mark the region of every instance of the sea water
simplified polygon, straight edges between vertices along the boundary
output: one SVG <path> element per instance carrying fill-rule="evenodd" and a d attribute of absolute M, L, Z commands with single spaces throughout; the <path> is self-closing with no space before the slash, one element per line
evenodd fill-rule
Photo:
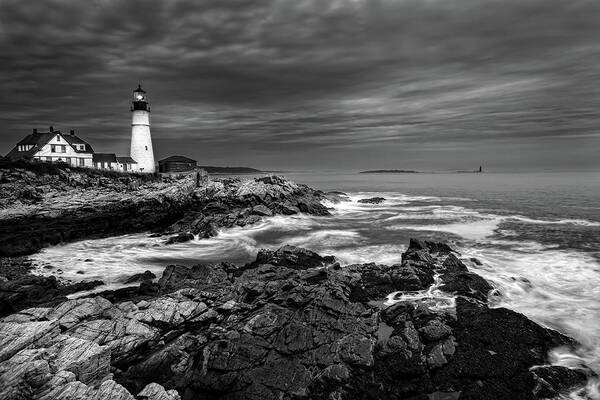
<path fill-rule="evenodd" d="M 316 173 L 283 173 L 287 178 L 326 191 L 345 191 L 351 201 L 329 204 L 333 217 L 316 217 L 304 215 L 270 217 L 252 226 L 220 230 L 217 237 L 164 246 L 164 238 L 152 238 L 147 233 L 84 241 L 48 248 L 33 256 L 40 271 L 71 280 L 100 279 L 108 284 L 100 289 L 120 287 L 125 279 L 135 273 L 150 270 L 159 275 L 166 265 L 176 263 L 186 265 L 224 261 L 243 263 L 252 260 L 260 248 L 276 248 L 286 243 L 304 247 L 320 253 L 334 255 L 344 264 L 371 262 L 390 264 L 399 263 L 410 237 L 449 242 L 459 251 L 471 270 L 485 277 L 494 285 L 498 294 L 491 303 L 495 307 L 506 307 L 524 314 L 541 324 L 576 338 L 582 345 L 577 354 L 553 353 L 554 362 L 566 365 L 584 362 L 600 374 L 600 173 L 506 173 L 368 174 L 320 172 Z M 376 196 L 385 197 L 383 204 L 361 204 L 358 200 Z M 477 258 L 482 263 L 471 262 L 470 258 Z"/>

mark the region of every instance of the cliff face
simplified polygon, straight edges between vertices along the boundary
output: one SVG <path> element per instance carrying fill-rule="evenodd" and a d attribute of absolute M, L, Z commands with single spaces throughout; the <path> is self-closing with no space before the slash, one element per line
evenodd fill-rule
<path fill-rule="evenodd" d="M 55 166 L 26 165 L 22 168 L 0 168 L 0 256 L 13 256 L 33 253 L 45 246 L 97 236 L 108 236 L 150 230 L 178 235 L 173 241 L 189 240 L 195 234 L 205 237 L 213 236 L 218 228 L 245 225 L 257 222 L 262 216 L 277 214 L 292 214 L 300 212 L 322 215 L 329 214 L 320 203 L 322 194 L 307 187 L 275 177 L 260 178 L 245 182 L 234 179 L 212 180 L 197 189 L 193 177 L 178 179 L 160 179 L 143 176 L 117 174 Z"/>
<path fill-rule="evenodd" d="M 127 176 L 114 173 L 100 174 L 95 171 L 76 170 L 55 167 L 49 170 L 32 170 L 16 168 L 0 169 L 0 191 L 2 206 L 0 213 L 0 256 L 13 256 L 33 253 L 44 246 L 96 236 L 104 236 L 145 230 L 167 225 L 183 215 L 183 210 L 191 204 L 194 185 L 192 180 L 170 181 L 151 180 L 136 176 Z"/>
<path fill-rule="evenodd" d="M 0 398 L 68 398 L 76 390 L 83 399 L 123 398 L 152 398 L 147 393 L 161 393 L 161 399 L 344 399 L 527 399 L 550 398 L 586 381 L 588 372 L 547 365 L 547 351 L 557 346 L 574 346 L 573 340 L 536 324 L 522 315 L 506 309 L 490 309 L 486 303 L 490 286 L 484 279 L 468 271 L 467 266 L 445 245 L 412 241 L 400 265 L 359 264 L 341 268 L 331 256 L 324 257 L 307 250 L 287 245 L 275 251 L 261 251 L 254 262 L 244 266 L 227 265 L 168 266 L 158 283 L 147 281 L 118 301 L 116 294 L 67 301 L 57 306 L 30 308 L 0 320 Z M 433 298 L 402 300 L 388 307 L 381 302 L 388 293 L 397 290 L 412 294 L 437 293 Z M 435 296 L 451 300 L 442 307 L 433 303 Z M 148 287 L 154 287 L 154 294 L 148 295 Z"/>

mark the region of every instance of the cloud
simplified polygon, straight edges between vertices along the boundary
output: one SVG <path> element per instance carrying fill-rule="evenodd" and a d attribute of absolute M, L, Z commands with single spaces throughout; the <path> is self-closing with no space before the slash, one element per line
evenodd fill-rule
<path fill-rule="evenodd" d="M 33 127 L 50 125 L 81 130 L 99 148 L 126 153 L 129 127 L 128 103 L 131 90 L 140 80 L 149 92 L 153 110 L 153 132 L 159 157 L 178 151 L 216 163 L 250 162 L 259 167 L 279 168 L 284 164 L 350 168 L 358 163 L 374 168 L 379 160 L 394 160 L 397 154 L 414 163 L 443 167 L 455 164 L 459 152 L 465 163 L 484 157 L 503 166 L 497 148 L 518 149 L 523 155 L 522 165 L 530 167 L 528 159 L 539 163 L 562 157 L 565 166 L 571 162 L 560 148 L 566 137 L 587 166 L 600 150 L 598 105 L 600 98 L 598 63 L 600 59 L 600 3 L 592 0 L 306 0 L 164 0 L 100 0 L 89 2 L 54 0 L 40 2 L 0 1 L 0 122 L 7 132 L 0 141 L 4 153 Z M 535 146 L 542 139 L 552 145 Z"/>

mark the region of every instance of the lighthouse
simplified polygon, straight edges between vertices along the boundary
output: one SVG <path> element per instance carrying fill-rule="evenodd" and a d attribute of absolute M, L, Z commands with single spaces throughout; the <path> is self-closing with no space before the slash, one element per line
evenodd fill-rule
<path fill-rule="evenodd" d="M 155 173 L 155 163 L 150 130 L 150 108 L 147 99 L 146 93 L 139 84 L 137 88 L 133 92 L 133 98 L 131 110 L 132 112 L 132 128 L 131 139 L 130 156 L 136 161 L 140 172 L 145 173 Z"/>

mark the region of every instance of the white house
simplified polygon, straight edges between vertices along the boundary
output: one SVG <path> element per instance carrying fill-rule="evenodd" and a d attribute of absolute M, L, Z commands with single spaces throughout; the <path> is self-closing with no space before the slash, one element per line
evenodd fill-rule
<path fill-rule="evenodd" d="M 93 167 L 97 169 L 112 170 L 118 170 L 116 154 L 112 153 L 93 153 Z"/>
<path fill-rule="evenodd" d="M 116 157 L 117 161 L 117 167 L 119 171 L 126 172 L 139 172 L 139 170 L 138 163 L 132 158 L 127 156 L 123 156 L 123 157 L 118 156 Z"/>
<path fill-rule="evenodd" d="M 13 160 L 25 158 L 51 162 L 64 162 L 73 166 L 88 167 L 92 167 L 93 149 L 87 142 L 75 135 L 72 129 L 69 134 L 64 134 L 59 131 L 54 131 L 51 126 L 48 132 L 38 132 L 35 128 L 32 133 L 20 141 L 16 145 L 6 156 L 7 159 Z"/>
<path fill-rule="evenodd" d="M 126 156 L 122 157 L 121 156 L 117 156 L 113 153 L 93 153 L 93 167 L 97 169 L 111 170 L 125 172 L 138 172 L 138 163 L 130 157 Z"/>

